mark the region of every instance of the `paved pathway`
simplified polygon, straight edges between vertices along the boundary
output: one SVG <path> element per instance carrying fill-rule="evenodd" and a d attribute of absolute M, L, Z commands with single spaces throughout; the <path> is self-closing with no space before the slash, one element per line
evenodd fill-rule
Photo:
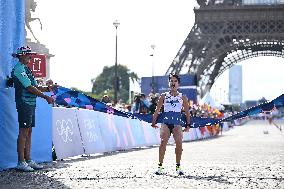
<path fill-rule="evenodd" d="M 201 141 L 190 142 L 184 143 L 182 166 L 186 172 L 185 176 L 180 177 L 176 175 L 174 170 L 175 166 L 174 145 L 168 145 L 164 163 L 167 173 L 166 175 L 158 176 L 153 174 L 156 168 L 159 148 L 155 147 L 116 152 L 108 154 L 88 157 L 83 157 L 75 159 L 50 163 L 46 165 L 47 169 L 31 173 L 24 173 L 11 170 L 0 172 L 0 188 L 77 188 L 160 188 L 254 188 L 284 188 L 284 131 L 280 132 L 275 126 L 270 126 L 267 122 L 261 121 L 252 121 L 243 126 L 236 127 L 225 133 L 221 136 Z M 263 133 L 267 130 L 268 134 Z"/>

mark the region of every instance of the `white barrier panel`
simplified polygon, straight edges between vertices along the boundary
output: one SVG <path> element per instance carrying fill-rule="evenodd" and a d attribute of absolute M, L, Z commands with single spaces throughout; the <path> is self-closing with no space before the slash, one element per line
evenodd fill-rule
<path fill-rule="evenodd" d="M 117 143 L 118 145 L 120 141 L 119 141 L 117 132 L 118 132 L 113 122 L 113 115 L 111 114 L 104 113 L 100 112 L 96 112 L 98 113 L 99 126 L 100 125 L 102 137 L 105 145 L 105 150 L 108 151 L 108 152 L 117 150 Z"/>
<path fill-rule="evenodd" d="M 183 135 L 183 141 L 191 141 L 196 139 L 196 136 L 193 134 L 195 133 L 193 129 L 192 128 L 188 131 L 190 132 L 184 132 Z"/>
<path fill-rule="evenodd" d="M 133 130 L 134 130 L 132 125 L 130 124 L 133 122 L 132 119 L 127 119 L 125 120 L 126 132 L 127 134 L 126 135 L 128 138 L 129 146 L 133 147 L 132 148 L 137 146 L 136 143 L 135 139 L 136 137 L 134 134 Z"/>
<path fill-rule="evenodd" d="M 140 147 L 145 146 L 145 139 L 143 129 L 141 125 L 141 121 L 140 121 L 137 119 L 132 119 L 130 122 L 130 123 L 132 134 L 134 137 L 135 142 L 135 146 L 133 147 Z"/>
<path fill-rule="evenodd" d="M 83 154 L 84 152 L 82 144 L 76 115 L 76 109 L 74 108 L 59 108 L 55 107 L 57 108 L 52 108 L 52 132 L 53 136 L 52 137 L 56 153 L 58 159 L 63 159 L 63 158 L 75 156 Z"/>
<path fill-rule="evenodd" d="M 160 144 L 160 129 L 156 129 L 152 128 L 150 123 L 144 122 L 137 119 L 131 119 L 114 115 L 90 110 L 73 108 L 52 108 L 52 125 L 53 141 L 58 159 L 62 159 L 68 157 L 80 155 L 84 153 L 84 147 L 86 154 L 92 154 L 100 152 L 108 152 L 123 149 L 127 149 L 135 147 L 150 146 Z M 189 132 L 183 134 L 184 136 L 183 141 L 190 141 L 210 137 L 210 131 L 205 127 L 201 128 L 191 128 Z M 168 143 L 174 143 L 172 135 Z"/>
<path fill-rule="evenodd" d="M 78 109 L 80 110 L 76 110 L 78 119 L 78 122 L 82 139 L 85 150 L 85 154 L 92 154 L 106 151 L 104 142 L 102 137 L 100 125 L 99 120 L 99 116 L 101 116 L 102 115 L 97 113 L 99 112 L 82 109 Z"/>
<path fill-rule="evenodd" d="M 228 131 L 229 129 L 229 123 L 227 122 L 223 122 L 222 132 L 223 131 Z"/>
<path fill-rule="evenodd" d="M 115 135 L 116 139 L 116 141 L 115 146 L 117 150 L 119 150 L 124 149 L 127 145 L 128 147 L 128 142 L 124 131 L 122 130 L 125 129 L 125 124 L 124 119 L 126 118 L 119 116 L 115 116 L 117 115 L 113 116 L 112 117 L 114 125 L 114 126 L 116 129 Z"/>
<path fill-rule="evenodd" d="M 161 141 L 160 134 L 160 129 L 156 129 L 154 130 L 155 132 L 155 136 L 157 140 L 157 145 L 160 145 Z M 159 124 L 156 125 L 160 127 L 161 127 L 161 126 L 160 122 Z"/>
<path fill-rule="evenodd" d="M 120 149 L 129 149 L 133 147 L 134 145 L 134 138 L 132 134 L 131 126 L 129 124 L 129 118 L 127 118 L 119 116 L 114 116 L 114 120 L 116 127 L 118 131 L 118 133 L 120 140 L 120 146 L 116 146 Z"/>
<path fill-rule="evenodd" d="M 209 131 L 207 127 L 203 127 L 205 128 L 205 131 L 202 136 L 203 139 L 210 137 L 210 135 Z"/>
<path fill-rule="evenodd" d="M 202 139 L 202 136 L 199 128 L 193 128 L 193 129 L 195 133 L 197 141 L 198 139 Z"/>
<path fill-rule="evenodd" d="M 151 123 L 146 123 L 148 122 L 141 121 L 141 126 L 143 130 L 145 139 L 145 146 L 149 146 L 158 144 L 157 133 L 153 127 L 151 127 Z"/>

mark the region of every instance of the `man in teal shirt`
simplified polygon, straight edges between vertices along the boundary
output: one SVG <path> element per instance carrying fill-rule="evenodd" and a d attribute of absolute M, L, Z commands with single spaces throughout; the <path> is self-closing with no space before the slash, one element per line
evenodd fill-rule
<path fill-rule="evenodd" d="M 47 92 L 51 90 L 53 86 L 43 87 L 38 86 L 36 81 L 31 71 L 27 66 L 33 54 L 37 54 L 31 51 L 30 47 L 22 47 L 18 48 L 16 53 L 12 54 L 13 57 L 18 58 L 18 63 L 14 67 L 11 73 L 14 85 L 15 91 L 15 99 L 17 111 L 18 112 L 19 132 L 17 142 L 18 162 L 17 169 L 28 172 L 34 171 L 34 169 L 40 169 L 44 166 L 39 165 L 31 159 L 30 155 L 31 145 L 31 141 L 32 127 L 35 127 L 35 119 L 36 97 L 38 96 L 45 99 L 49 104 L 53 104 L 54 100 L 53 98 L 46 95 L 42 92 Z"/>

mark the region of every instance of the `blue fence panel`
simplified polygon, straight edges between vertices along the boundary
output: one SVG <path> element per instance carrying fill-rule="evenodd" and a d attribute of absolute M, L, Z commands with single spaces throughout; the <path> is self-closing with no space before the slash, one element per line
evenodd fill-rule
<path fill-rule="evenodd" d="M 15 108 L 14 95 L 14 88 L 6 89 L 6 78 L 10 73 L 15 63 L 11 55 L 17 48 L 23 44 L 24 40 L 24 1 L 12 0 L 1 0 L 0 3 L 0 107 L 0 130 L 1 128 L 0 137 L 0 168 L 4 169 L 16 166 L 17 160 L 16 139 L 17 141 L 18 130 L 17 113 Z"/>

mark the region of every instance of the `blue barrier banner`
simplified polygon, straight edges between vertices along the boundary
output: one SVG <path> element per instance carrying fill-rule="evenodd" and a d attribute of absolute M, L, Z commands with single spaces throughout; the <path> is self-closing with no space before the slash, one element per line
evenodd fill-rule
<path fill-rule="evenodd" d="M 152 119 L 152 115 L 150 114 L 140 114 L 134 113 L 134 114 L 117 110 L 111 107 L 106 105 L 106 104 L 86 95 L 77 91 L 74 91 L 70 89 L 60 86 L 58 88 L 54 89 L 54 95 L 55 101 L 58 105 L 62 105 L 68 107 L 74 107 L 83 108 L 106 113 L 133 119 L 137 119 L 142 120 L 146 122 L 151 123 Z M 191 120 L 191 124 L 190 122 L 192 128 L 208 125 L 216 124 L 220 121 L 219 119 L 205 118 L 196 117 L 192 117 Z M 158 118 L 157 123 L 161 123 L 165 116 L 165 114 L 161 113 Z M 186 125 L 185 116 L 186 115 L 183 115 L 182 122 L 183 125 Z"/>
<path fill-rule="evenodd" d="M 67 106 L 73 106 L 81 108 L 86 108 L 115 115 L 134 119 L 138 119 L 150 123 L 152 122 L 152 114 L 139 114 L 135 113 L 135 114 L 120 111 L 108 106 L 107 105 L 80 92 L 71 90 L 67 88 L 61 87 L 57 87 L 59 88 L 54 89 L 54 97 L 57 104 Z M 275 108 L 279 108 L 284 106 L 284 93 L 282 95 L 275 99 L 270 102 L 264 103 L 254 107 L 248 109 L 233 115 L 227 118 L 221 119 L 206 118 L 196 117 L 191 117 L 190 122 L 190 127 L 195 128 L 213 125 L 223 122 L 233 121 L 234 120 L 244 118 L 248 116 L 260 113 L 266 111 L 271 111 Z M 160 113 L 158 118 L 157 123 L 161 123 L 167 115 L 164 113 Z M 182 114 L 182 125 L 185 126 L 186 122 L 185 116 L 186 115 Z"/>
<path fill-rule="evenodd" d="M 0 3 L 0 107 L 1 105 L 0 112 L 0 169 L 4 169 L 8 168 L 15 167 L 17 163 L 17 152 L 16 148 L 18 132 L 18 125 L 16 108 L 14 98 L 14 88 L 6 89 L 6 80 L 7 76 L 10 76 L 10 73 L 15 63 L 11 55 L 17 48 L 23 44 L 24 40 L 24 1 L 12 0 L 1 0 Z"/>
<path fill-rule="evenodd" d="M 70 89 L 60 86 L 59 87 L 54 89 L 54 93 L 53 97 L 55 98 L 57 104 L 59 105 L 75 107 L 93 110 L 102 112 L 112 114 L 119 116 L 131 118 L 136 118 L 130 113 L 128 113 L 117 110 L 96 99 L 93 98 L 77 91 L 74 91 Z"/>
<path fill-rule="evenodd" d="M 41 98 L 37 98 L 36 117 L 36 125 L 34 129 L 33 127 L 32 134 L 32 140 L 31 157 L 37 162 L 45 162 L 52 161 L 52 106 L 49 105 L 45 100 Z"/>
<path fill-rule="evenodd" d="M 5 101 L 5 103 L 1 102 L 0 115 L 0 131 L 1 129 L 0 136 L 0 169 L 3 169 L 15 167 L 17 164 L 17 141 L 19 126 L 18 126 L 16 106 L 13 95 L 14 95 L 14 89 L 5 90 L 5 89 L 1 91 L 0 92 L 0 97 L 1 95 L 0 101 Z"/>
<path fill-rule="evenodd" d="M 269 102 L 261 104 L 257 106 L 252 107 L 246 110 L 242 111 L 227 118 L 222 119 L 221 122 L 229 122 L 238 119 L 253 115 L 258 114 L 264 112 L 271 111 L 275 108 L 278 109 L 284 106 L 284 94 L 281 95 L 275 99 Z"/>

